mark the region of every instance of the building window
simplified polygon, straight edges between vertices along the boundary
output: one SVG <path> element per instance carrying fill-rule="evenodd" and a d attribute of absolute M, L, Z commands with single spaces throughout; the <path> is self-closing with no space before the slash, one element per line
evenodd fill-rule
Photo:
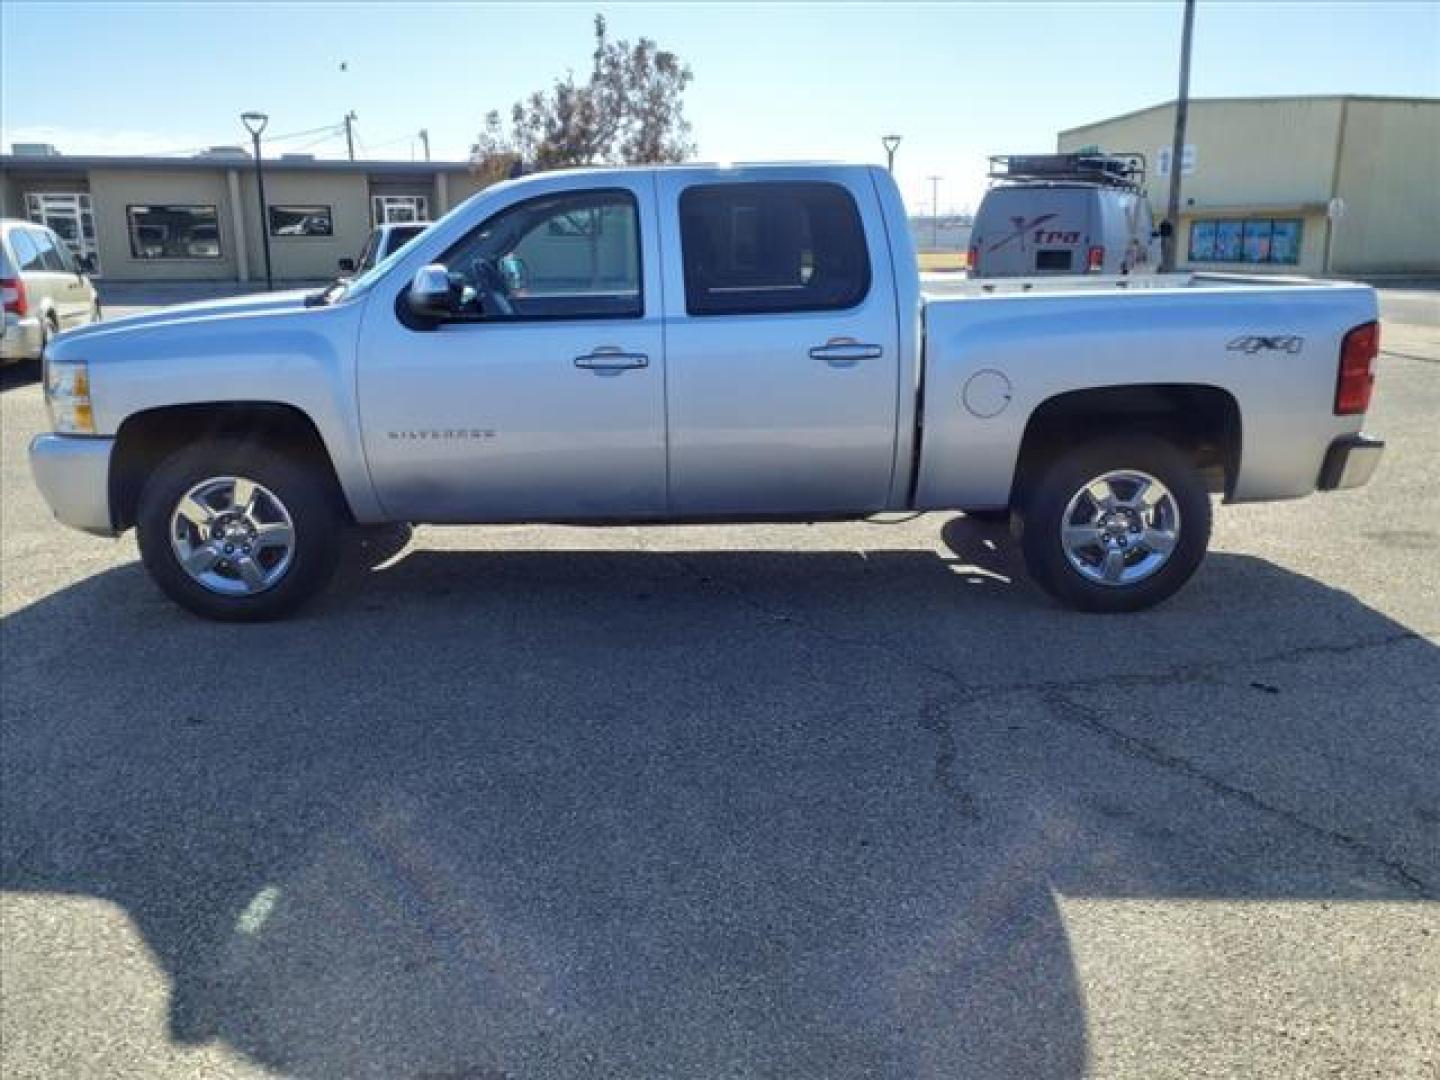
<path fill-rule="evenodd" d="M 331 237 L 333 233 L 333 223 L 332 208 L 327 205 L 269 205 L 268 210 L 269 227 L 272 237 Z"/>
<path fill-rule="evenodd" d="M 132 205 L 127 207 L 132 257 L 139 259 L 218 259 L 222 255 L 216 206 L 211 205 Z"/>
<path fill-rule="evenodd" d="M 706 185 L 687 188 L 680 197 L 680 219 L 687 314 L 696 316 L 836 310 L 858 306 L 869 292 L 871 276 L 866 240 L 856 203 L 846 189 L 833 183 L 789 182 Z"/>
<path fill-rule="evenodd" d="M 372 212 L 375 224 L 422 222 L 429 220 L 428 209 L 428 198 L 424 196 L 414 196 L 378 195 L 372 197 Z"/>
<path fill-rule="evenodd" d="M 1299 261 L 1302 232 L 1302 219 L 1214 219 L 1198 220 L 1191 223 L 1188 258 L 1191 263 L 1239 263 L 1296 265 Z"/>

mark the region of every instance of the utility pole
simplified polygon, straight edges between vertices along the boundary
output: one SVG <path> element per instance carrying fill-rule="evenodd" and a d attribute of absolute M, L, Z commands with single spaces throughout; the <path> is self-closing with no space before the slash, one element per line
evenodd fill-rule
<path fill-rule="evenodd" d="M 421 128 L 418 134 L 423 146 L 424 160 L 428 163 L 431 159 L 431 155 L 428 129 Z"/>
<path fill-rule="evenodd" d="M 355 160 L 353 129 L 353 124 L 357 117 L 356 113 L 352 110 L 347 113 L 344 118 L 345 131 L 347 143 L 348 157 L 351 162 Z"/>
<path fill-rule="evenodd" d="M 942 177 L 938 176 L 929 177 L 932 184 L 932 248 L 939 250 L 939 223 L 938 185 Z"/>
<path fill-rule="evenodd" d="M 1169 235 L 1162 238 L 1162 272 L 1174 272 L 1177 246 L 1179 241 L 1179 220 L 1184 151 L 1187 125 L 1192 34 L 1196 0 L 1184 0 L 1184 9 L 1178 94 L 1176 103 L 1175 124 L 1170 161 L 1170 182 L 1167 215 Z"/>

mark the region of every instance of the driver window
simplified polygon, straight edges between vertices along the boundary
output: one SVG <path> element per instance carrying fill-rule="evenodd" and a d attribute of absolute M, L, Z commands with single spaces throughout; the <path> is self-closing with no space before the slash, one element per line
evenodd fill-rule
<path fill-rule="evenodd" d="M 493 321 L 519 321 L 640 317 L 643 313 L 637 204 L 631 193 L 614 190 L 595 190 L 542 196 L 506 209 L 480 226 L 441 259 L 461 293 L 460 317 Z"/>

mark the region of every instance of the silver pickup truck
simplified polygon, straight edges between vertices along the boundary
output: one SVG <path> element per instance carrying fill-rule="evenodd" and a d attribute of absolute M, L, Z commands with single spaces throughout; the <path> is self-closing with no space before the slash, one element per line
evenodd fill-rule
<path fill-rule="evenodd" d="M 924 297 L 899 192 L 883 169 L 843 164 L 564 170 L 494 185 L 361 277 L 318 293 L 277 294 L 176 307 L 66 333 L 47 350 L 44 388 L 53 429 L 29 450 L 36 482 L 60 521 L 105 536 L 136 526 L 141 557 L 160 587 L 183 606 L 211 618 L 245 620 L 284 615 L 328 581 L 348 524 L 824 520 L 914 509 L 1009 515 L 1034 580 L 1063 602 L 1089 611 L 1135 611 L 1168 597 L 1192 575 L 1209 544 L 1212 492 L 1231 502 L 1283 499 L 1366 483 L 1384 444 L 1361 434 L 1378 348 L 1376 295 L 1362 285 L 1198 275 L 978 284 L 970 294 Z"/>

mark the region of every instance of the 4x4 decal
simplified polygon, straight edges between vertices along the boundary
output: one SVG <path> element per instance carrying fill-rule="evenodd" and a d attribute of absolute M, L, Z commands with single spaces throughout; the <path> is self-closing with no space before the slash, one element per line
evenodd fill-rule
<path fill-rule="evenodd" d="M 1238 337 L 1229 342 L 1226 347 L 1228 351 L 1237 351 L 1249 354 L 1254 354 L 1260 351 L 1281 351 L 1297 355 L 1303 350 L 1304 337 L 1290 335 L 1282 336 L 1262 336 L 1254 335 Z"/>

